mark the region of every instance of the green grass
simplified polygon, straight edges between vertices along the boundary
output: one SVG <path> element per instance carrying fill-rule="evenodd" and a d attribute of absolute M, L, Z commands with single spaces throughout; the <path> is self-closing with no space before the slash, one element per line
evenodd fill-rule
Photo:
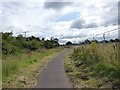
<path fill-rule="evenodd" d="M 62 48 L 57 48 L 48 50 L 46 49 L 40 50 L 33 52 L 28 52 L 18 55 L 14 56 L 16 55 L 4 57 L 3 58 L 2 72 L 3 70 L 2 75 L 3 87 L 20 87 L 18 88 L 25 87 L 32 87 L 36 85 L 36 80 L 37 82 L 36 78 L 40 70 L 45 67 L 50 60 L 50 58 L 54 57 L 56 54 L 62 50 Z M 21 79 L 25 79 L 25 81 L 23 80 Z"/>
<path fill-rule="evenodd" d="M 0 62 L 0 90 L 2 87 L 2 68 L 1 59 Z"/>
<path fill-rule="evenodd" d="M 76 48 L 72 49 L 70 54 L 69 55 L 65 57 L 65 66 L 67 71 L 66 71 L 68 76 L 70 77 L 74 84 L 74 86 L 79 88 L 90 87 L 88 88 L 95 87 L 100 88 L 104 87 L 108 88 L 107 87 L 111 88 L 113 87 L 120 88 L 119 85 L 120 87 L 120 61 L 118 55 L 118 44 L 116 43 L 101 44 L 91 43 L 93 44 L 81 46 Z"/>

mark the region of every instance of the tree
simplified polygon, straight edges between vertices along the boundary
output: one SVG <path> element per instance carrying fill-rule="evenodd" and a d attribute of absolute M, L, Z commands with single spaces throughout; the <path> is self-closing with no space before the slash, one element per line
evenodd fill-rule
<path fill-rule="evenodd" d="M 42 38 L 42 41 L 46 40 L 44 39 L 46 38 Z"/>
<path fill-rule="evenodd" d="M 59 46 L 59 42 L 58 44 L 59 40 L 60 39 L 55 38 L 53 39 L 54 45 L 55 47 Z"/>
<path fill-rule="evenodd" d="M 3 54 L 14 54 L 21 53 L 25 50 L 28 51 L 32 51 L 41 50 L 39 49 L 44 48 L 49 49 L 54 48 L 59 46 L 58 40 L 59 41 L 57 38 L 52 37 L 51 40 L 45 40 L 43 37 L 41 41 L 39 38 L 39 37 L 32 36 L 30 37 L 23 37 L 21 34 L 16 37 L 12 36 L 12 32 L 8 33 L 10 32 L 5 32 L 7 33 L 2 33 L 2 46 Z"/>
<path fill-rule="evenodd" d="M 7 39 L 11 36 L 12 36 L 13 33 L 11 32 L 5 32 L 7 33 L 2 33 L 2 39 Z"/>
<path fill-rule="evenodd" d="M 115 42 L 119 42 L 120 41 L 117 37 L 115 40 Z"/>
<path fill-rule="evenodd" d="M 44 45 L 46 49 L 50 49 L 54 47 L 54 44 L 49 40 L 48 40 L 44 42 Z"/>
<path fill-rule="evenodd" d="M 110 42 L 115 42 L 115 40 L 111 39 L 110 38 Z"/>
<path fill-rule="evenodd" d="M 91 43 L 90 40 L 86 39 L 88 40 L 85 40 L 86 45 L 87 44 L 90 44 Z"/>
<path fill-rule="evenodd" d="M 53 41 L 58 43 L 59 40 L 56 38 L 55 37 Z"/>
<path fill-rule="evenodd" d="M 68 45 L 72 45 L 72 42 L 69 41 L 65 44 Z"/>

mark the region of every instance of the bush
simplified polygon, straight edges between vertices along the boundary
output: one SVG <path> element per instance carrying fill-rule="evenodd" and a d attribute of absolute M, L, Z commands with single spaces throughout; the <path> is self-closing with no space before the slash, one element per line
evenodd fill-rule
<path fill-rule="evenodd" d="M 7 44 L 9 43 L 5 44 L 7 43 L 3 43 L 2 50 L 3 54 L 17 54 L 18 50 L 17 47 L 11 44 Z"/>
<path fill-rule="evenodd" d="M 40 48 L 40 46 L 38 42 L 34 40 L 24 43 L 23 47 L 29 50 L 34 51 Z"/>
<path fill-rule="evenodd" d="M 5 32 L 7 33 L 2 33 L 2 40 L 3 38 L 2 43 L 2 50 L 4 55 L 8 55 L 8 54 L 12 55 L 10 54 L 15 54 L 25 50 L 27 51 L 28 50 L 33 51 L 38 50 L 42 48 L 44 48 L 49 49 L 54 48 L 59 46 L 58 40 L 57 38 L 53 38 L 50 40 L 45 40 L 47 41 L 43 40 L 45 39 L 41 40 L 37 37 L 31 36 L 32 37 L 28 37 L 26 38 L 21 35 L 19 35 L 16 37 L 12 36 L 12 33 L 11 33 Z"/>

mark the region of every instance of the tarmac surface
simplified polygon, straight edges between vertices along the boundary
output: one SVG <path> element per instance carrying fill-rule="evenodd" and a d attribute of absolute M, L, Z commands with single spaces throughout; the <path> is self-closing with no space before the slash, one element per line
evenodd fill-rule
<path fill-rule="evenodd" d="M 62 52 L 52 59 L 52 61 L 48 63 L 47 67 L 42 71 L 40 76 L 39 77 L 38 83 L 36 87 L 37 88 L 73 88 L 73 85 L 72 84 L 66 75 L 64 67 L 64 56 L 68 53 L 68 49 L 64 49 Z"/>

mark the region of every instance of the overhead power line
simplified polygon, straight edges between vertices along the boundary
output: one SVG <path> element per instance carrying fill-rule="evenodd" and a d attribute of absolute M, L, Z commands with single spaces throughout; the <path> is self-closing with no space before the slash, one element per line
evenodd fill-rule
<path fill-rule="evenodd" d="M 115 28 L 116 29 L 109 30 L 95 35 L 91 35 L 87 37 L 83 37 L 87 39 L 89 38 L 93 38 L 94 41 L 95 39 L 95 37 L 101 35 L 103 35 L 103 39 L 105 42 L 106 36 L 105 38 L 106 33 L 112 32 L 113 31 L 117 31 L 119 29 L 120 29 L 120 28 Z M 82 37 L 82 39 L 83 39 L 83 38 Z"/>
<path fill-rule="evenodd" d="M 110 32 L 115 31 L 119 29 L 120 29 L 120 28 L 117 28 L 107 31 L 104 32 L 102 33 L 94 35 L 97 36 L 103 34 Z"/>

